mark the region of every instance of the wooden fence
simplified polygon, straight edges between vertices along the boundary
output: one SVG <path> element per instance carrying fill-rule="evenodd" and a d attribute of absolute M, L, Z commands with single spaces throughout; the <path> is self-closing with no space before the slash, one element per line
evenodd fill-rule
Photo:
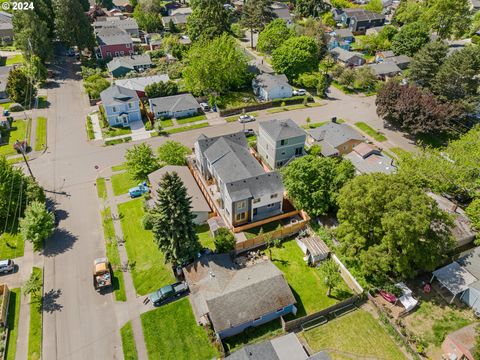
<path fill-rule="evenodd" d="M 352 290 L 357 294 L 359 294 L 363 293 L 364 289 L 362 287 L 353 276 L 345 266 L 337 257 L 336 255 L 332 253 L 331 256 L 332 260 L 336 262 L 339 268 L 341 276 L 345 282 L 349 287 Z"/>

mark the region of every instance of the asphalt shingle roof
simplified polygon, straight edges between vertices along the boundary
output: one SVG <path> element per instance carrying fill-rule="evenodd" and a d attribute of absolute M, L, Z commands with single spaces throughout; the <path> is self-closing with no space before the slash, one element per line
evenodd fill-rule
<path fill-rule="evenodd" d="M 12 19 L 13 15 L 2 11 L 0 11 L 0 29 L 3 30 L 12 30 L 13 28 Z"/>
<path fill-rule="evenodd" d="M 128 44 L 132 44 L 132 40 L 130 35 L 124 30 L 120 29 L 116 27 L 109 27 L 100 29 L 97 33 L 97 41 L 99 45 L 111 45 Z"/>
<path fill-rule="evenodd" d="M 309 135 L 316 141 L 324 141 L 334 148 L 341 145 L 350 140 L 357 140 L 362 141 L 366 139 L 363 136 L 351 127 L 345 124 L 342 124 L 330 122 L 315 129 L 310 130 Z"/>
<path fill-rule="evenodd" d="M 107 63 L 108 70 L 111 72 L 121 67 L 124 67 L 133 70 L 135 66 L 151 66 L 152 64 L 149 54 L 141 54 L 139 55 L 133 55 L 118 57 L 113 58 L 110 62 Z"/>
<path fill-rule="evenodd" d="M 111 106 L 123 104 L 133 101 L 139 101 L 139 98 L 135 90 L 128 89 L 117 85 L 113 85 L 108 88 L 100 93 L 101 100 L 104 106 Z"/>
<path fill-rule="evenodd" d="M 340 60 L 343 62 L 346 62 L 355 57 L 364 58 L 362 54 L 357 52 L 352 52 L 344 49 L 340 47 L 337 47 L 331 50 L 332 55 L 333 54 Z"/>
<path fill-rule="evenodd" d="M 129 30 L 138 31 L 138 24 L 134 18 L 121 18 L 117 16 L 113 17 L 107 17 L 102 20 L 95 21 L 92 26 L 98 31 L 103 28 L 110 28 L 114 27 L 128 31 Z"/>
<path fill-rule="evenodd" d="M 115 81 L 115 84 L 130 89 L 138 91 L 144 91 L 146 86 L 154 83 L 161 82 L 168 82 L 169 78 L 168 74 L 159 74 L 161 75 L 156 75 L 144 77 L 131 78 L 118 80 Z"/>
<path fill-rule="evenodd" d="M 288 79 L 285 74 L 281 74 L 275 75 L 267 73 L 262 73 L 255 78 L 255 82 L 256 86 L 264 88 L 268 90 L 270 88 L 274 88 L 278 86 L 290 86 L 288 83 Z"/>
<path fill-rule="evenodd" d="M 401 69 L 398 66 L 398 65 L 391 61 L 384 61 L 386 62 L 382 62 L 373 64 L 368 64 L 367 66 L 372 70 L 374 74 L 378 76 L 385 75 L 393 74 L 397 73 L 401 73 Z"/>
<path fill-rule="evenodd" d="M 196 99 L 189 93 L 175 95 L 163 97 L 153 98 L 149 100 L 150 106 L 151 111 L 155 113 L 158 112 L 178 112 L 193 109 L 198 109 L 200 106 Z"/>
<path fill-rule="evenodd" d="M 345 13 L 349 18 L 354 17 L 359 21 L 365 21 L 378 20 L 385 19 L 385 16 L 382 14 L 367 10 L 358 8 L 348 8 L 344 10 Z"/>
<path fill-rule="evenodd" d="M 298 126 L 293 120 L 289 119 L 285 119 L 281 120 L 273 119 L 265 122 L 261 122 L 259 126 L 261 130 L 262 128 L 274 141 L 280 140 L 306 135 L 305 131 Z"/>

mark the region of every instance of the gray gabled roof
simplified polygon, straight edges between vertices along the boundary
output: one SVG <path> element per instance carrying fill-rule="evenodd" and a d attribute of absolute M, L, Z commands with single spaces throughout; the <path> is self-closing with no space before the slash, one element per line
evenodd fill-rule
<path fill-rule="evenodd" d="M 348 28 L 343 28 L 345 29 L 336 29 L 331 33 L 334 34 L 338 37 L 341 38 L 351 37 L 354 37 L 354 35 L 352 31 Z"/>
<path fill-rule="evenodd" d="M 181 94 L 170 96 L 154 98 L 150 99 L 149 102 L 151 111 L 155 113 L 160 112 L 177 112 L 194 109 L 198 109 L 200 106 L 196 99 L 189 93 L 184 93 L 186 94 Z"/>
<path fill-rule="evenodd" d="M 108 88 L 100 93 L 101 100 L 104 106 L 111 106 L 123 104 L 128 103 L 132 101 L 139 101 L 139 98 L 135 90 L 128 89 L 117 85 L 113 85 Z"/>
<path fill-rule="evenodd" d="M 4 66 L 0 67 L 0 91 L 2 92 L 6 91 L 6 87 L 8 82 L 8 79 L 10 71 L 15 67 L 11 65 L 12 66 Z M 1 103 L 0 105 L 1 107 Z"/>
<path fill-rule="evenodd" d="M 187 23 L 187 18 L 191 15 L 189 14 L 178 13 L 171 16 L 166 16 L 162 17 L 162 22 L 165 27 L 167 27 L 169 24 L 170 20 L 172 20 L 174 25 L 183 25 Z"/>
<path fill-rule="evenodd" d="M 138 55 L 133 55 L 118 57 L 113 58 L 107 65 L 109 72 L 115 71 L 116 69 L 124 67 L 133 70 L 137 66 L 151 66 L 152 64 L 149 54 L 142 54 Z"/>
<path fill-rule="evenodd" d="M 255 80 L 254 81 L 256 86 L 264 88 L 268 91 L 272 88 L 275 88 L 279 86 L 290 87 L 290 86 L 288 82 L 288 78 L 284 74 L 280 74 L 276 75 L 268 73 L 263 73 L 261 74 L 256 76 Z"/>
<path fill-rule="evenodd" d="M 124 30 L 120 29 L 116 27 L 109 27 L 100 29 L 97 33 L 97 41 L 99 45 L 109 45 L 128 44 L 132 44 L 132 40 L 130 35 Z"/>
<path fill-rule="evenodd" d="M 96 21 L 92 24 L 96 32 L 103 28 L 110 28 L 114 27 L 128 31 L 131 30 L 138 31 L 138 24 L 134 18 L 121 18 L 117 16 L 112 17 L 106 17 Z"/>
<path fill-rule="evenodd" d="M 401 69 L 394 62 L 390 61 L 384 61 L 386 62 L 382 62 L 373 64 L 368 64 L 367 66 L 372 70 L 374 74 L 378 76 L 395 74 L 400 73 L 401 73 Z"/>
<path fill-rule="evenodd" d="M 335 55 L 337 59 L 341 60 L 343 62 L 347 62 L 351 59 L 355 57 L 364 58 L 362 54 L 357 52 L 352 52 L 344 49 L 340 47 L 336 47 L 330 51 L 333 55 Z"/>
<path fill-rule="evenodd" d="M 130 78 L 126 79 L 115 80 L 115 84 L 130 89 L 143 92 L 145 89 L 145 87 L 151 84 L 161 82 L 166 82 L 170 80 L 168 74 L 160 74 L 156 75 L 143 77 Z"/>
<path fill-rule="evenodd" d="M 272 171 L 273 172 L 264 173 L 259 175 L 236 181 L 227 183 L 226 188 L 233 202 L 249 198 L 259 198 L 265 195 L 276 193 L 283 194 L 284 189 L 280 173 Z"/>
<path fill-rule="evenodd" d="M 323 141 L 334 147 L 341 145 L 350 140 L 357 140 L 362 141 L 366 139 L 363 136 L 351 127 L 345 124 L 342 124 L 330 122 L 315 129 L 309 131 L 310 136 L 316 141 Z"/>
<path fill-rule="evenodd" d="M 302 136 L 306 136 L 305 131 L 296 124 L 293 120 L 289 119 L 285 119 L 281 120 L 273 119 L 265 122 L 261 122 L 259 126 L 261 130 L 262 129 L 275 141 L 297 137 Z"/>
<path fill-rule="evenodd" d="M 348 18 L 354 17 L 359 21 L 368 21 L 385 19 L 385 15 L 381 14 L 371 11 L 359 8 L 348 8 L 343 10 L 344 11 Z"/>
<path fill-rule="evenodd" d="M 13 30 L 13 28 L 12 19 L 13 15 L 2 11 L 0 11 L 0 29 L 3 30 Z"/>

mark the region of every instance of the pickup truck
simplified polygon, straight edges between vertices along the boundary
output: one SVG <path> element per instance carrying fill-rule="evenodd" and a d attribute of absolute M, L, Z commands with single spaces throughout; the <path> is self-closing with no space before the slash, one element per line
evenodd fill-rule
<path fill-rule="evenodd" d="M 188 286 L 186 282 L 179 282 L 169 285 L 167 285 L 152 293 L 148 294 L 148 299 L 152 302 L 154 306 L 159 306 L 167 302 L 172 299 L 180 296 L 189 291 Z"/>
<path fill-rule="evenodd" d="M 100 291 L 112 285 L 112 276 L 109 262 L 107 258 L 99 258 L 94 260 L 93 277 L 93 281 L 95 290 Z"/>
<path fill-rule="evenodd" d="M 146 182 L 145 182 L 138 184 L 136 187 L 132 188 L 129 189 L 129 195 L 131 198 L 135 198 L 140 196 L 150 191 L 149 187 L 148 187 Z"/>

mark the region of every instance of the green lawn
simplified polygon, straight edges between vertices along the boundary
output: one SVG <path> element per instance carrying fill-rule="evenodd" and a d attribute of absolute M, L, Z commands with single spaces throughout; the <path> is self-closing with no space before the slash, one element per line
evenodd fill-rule
<path fill-rule="evenodd" d="M 365 358 L 370 358 L 394 360 L 402 360 L 406 358 L 396 344 L 390 337 L 386 331 L 372 315 L 365 310 L 359 309 L 307 331 L 300 333 L 315 353 L 324 349 L 333 350 L 329 352 L 333 359 L 354 360 L 360 357 Z M 350 356 L 343 354 L 336 354 L 334 350 L 353 354 Z"/>
<path fill-rule="evenodd" d="M 304 129 L 314 129 L 322 126 L 330 122 L 331 121 L 323 121 L 319 122 L 311 122 L 308 124 L 300 126 Z M 341 124 L 345 123 L 345 120 L 343 119 L 337 119 L 337 123 Z"/>
<path fill-rule="evenodd" d="M 165 131 L 168 134 L 172 134 L 187 131 L 200 128 L 208 127 L 209 125 L 208 121 L 203 123 L 197 124 L 188 126 L 180 127 L 169 129 Z"/>
<path fill-rule="evenodd" d="M 299 317 L 319 311 L 352 296 L 352 292 L 343 281 L 332 291 L 331 297 L 327 297 L 327 288 L 323 282 L 320 270 L 314 267 L 309 267 L 303 259 L 304 255 L 295 240 L 290 240 L 283 243 L 281 247 L 272 249 L 272 261 L 284 274 L 297 301 L 296 306 L 298 310 L 296 317 Z"/>
<path fill-rule="evenodd" d="M 0 107 L 3 107 L 4 110 L 9 110 L 10 106 L 15 102 L 9 101 L 11 102 L 0 103 Z"/>
<path fill-rule="evenodd" d="M 227 122 L 234 122 L 239 120 L 240 115 L 234 115 L 232 116 L 226 117 L 225 120 Z M 259 115 L 259 112 L 248 112 L 250 113 L 246 113 L 246 114 L 251 116 L 256 117 Z"/>
<path fill-rule="evenodd" d="M 97 178 L 96 183 L 97 190 L 97 194 L 100 199 L 105 200 L 107 199 L 107 195 L 106 182 L 105 178 Z"/>
<path fill-rule="evenodd" d="M 27 138 L 28 143 L 29 141 L 27 134 L 27 130 L 30 122 L 30 118 L 29 120 L 15 120 L 12 125 L 8 138 L 8 143 L 2 143 L 0 147 L 0 155 L 8 156 L 9 155 L 13 155 L 17 153 L 13 148 L 13 144 L 18 140 L 24 140 Z"/>
<path fill-rule="evenodd" d="M 379 142 L 382 142 L 387 140 L 387 138 L 371 127 L 367 124 L 363 122 L 357 122 L 356 121 L 355 126 L 374 139 Z"/>
<path fill-rule="evenodd" d="M 123 203 L 118 206 L 120 214 L 126 249 L 130 265 L 132 265 L 132 270 L 131 272 L 135 288 L 138 294 L 144 295 L 157 289 L 174 281 L 173 273 L 169 264 L 165 264 L 165 260 L 163 255 L 154 242 L 152 232 L 142 228 L 142 220 L 144 215 L 143 204 L 143 199 L 136 199 L 125 203 Z"/>
<path fill-rule="evenodd" d="M 173 126 L 174 124 L 172 119 L 167 119 L 163 120 L 160 120 L 160 121 L 162 128 L 169 127 Z"/>
<path fill-rule="evenodd" d="M 214 358 L 220 356 L 219 352 L 209 341 L 206 331 L 196 323 L 188 298 L 184 298 L 143 314 L 141 316 L 143 331 L 149 359 L 176 360 L 181 359 L 190 360 L 188 359 L 205 360 Z"/>
<path fill-rule="evenodd" d="M 131 130 L 130 128 L 114 127 L 110 127 L 102 129 L 102 133 L 104 138 L 108 138 L 122 135 L 126 135 L 131 134 Z"/>
<path fill-rule="evenodd" d="M 247 239 L 249 239 L 258 236 L 261 230 L 263 229 L 263 232 L 266 233 L 273 231 L 284 225 L 283 224 L 282 221 L 278 220 L 276 221 L 270 222 L 262 226 L 260 226 L 246 230 L 244 233 Z"/>
<path fill-rule="evenodd" d="M 232 337 L 229 337 L 223 340 L 223 344 L 228 351 L 233 352 L 244 346 L 248 344 L 252 344 L 268 340 L 281 335 L 283 332 L 281 325 L 280 320 L 274 320 L 270 322 L 254 328 L 248 329 L 241 333 Z"/>
<path fill-rule="evenodd" d="M 124 356 L 124 360 L 137 360 L 138 358 L 134 336 L 131 321 L 129 321 L 120 329 L 121 335 L 123 352 Z"/>
<path fill-rule="evenodd" d="M 229 92 L 221 97 L 218 103 L 218 107 L 222 109 L 241 108 L 239 107 L 259 104 L 252 90 L 248 90 L 250 91 L 245 91 Z"/>
<path fill-rule="evenodd" d="M 113 172 L 117 172 L 121 171 L 126 170 L 126 165 L 124 162 L 123 164 L 112 166 L 111 169 Z"/>
<path fill-rule="evenodd" d="M 19 232 L 14 234 L 10 233 L 3 233 L 0 237 L 0 260 L 7 259 L 11 259 L 24 256 L 24 240 Z"/>
<path fill-rule="evenodd" d="M 41 309 L 42 303 L 41 298 L 43 290 L 38 294 L 39 300 L 34 300 L 30 302 L 30 324 L 29 328 L 28 349 L 28 353 L 27 360 L 37 360 L 41 359 L 42 337 L 42 314 Z M 34 267 L 32 272 L 42 274 L 42 268 Z"/>
<path fill-rule="evenodd" d="M 124 172 L 119 174 L 115 174 L 111 176 L 111 180 L 114 194 L 116 196 L 127 193 L 130 188 L 137 186 L 139 182 L 131 178 L 129 173 L 128 172 Z"/>
<path fill-rule="evenodd" d="M 6 63 L 7 67 L 8 65 L 19 64 L 24 62 L 24 59 L 22 54 L 18 54 L 11 56 L 7 57 Z"/>
<path fill-rule="evenodd" d="M 212 250 L 215 250 L 214 239 L 212 235 L 211 234 L 208 224 L 205 224 L 198 226 L 196 231 L 200 242 L 203 247 L 208 248 Z"/>
<path fill-rule="evenodd" d="M 132 139 L 131 135 L 126 137 L 118 139 L 110 140 L 105 141 L 105 146 L 111 146 L 119 144 L 124 143 L 130 142 Z"/>
<path fill-rule="evenodd" d="M 6 352 L 5 359 L 8 360 L 15 360 L 16 350 L 16 346 L 18 335 L 18 327 L 20 307 L 21 297 L 21 292 L 20 288 L 10 289 L 10 296 L 8 312 L 7 325 L 9 332 L 8 339 L 5 352 Z"/>
<path fill-rule="evenodd" d="M 179 125 L 195 122 L 198 121 L 206 120 L 208 118 L 204 115 L 195 115 L 197 116 L 193 116 L 179 119 L 176 120 Z"/>
<path fill-rule="evenodd" d="M 47 100 L 47 96 L 38 96 L 38 108 L 40 109 L 47 108 L 48 104 Z"/>
<path fill-rule="evenodd" d="M 287 111 L 302 109 L 306 108 L 317 107 L 322 105 L 318 103 L 311 103 L 306 105 L 302 104 L 298 104 L 281 107 L 274 108 L 270 109 L 267 110 L 267 113 L 277 113 Z"/>
<path fill-rule="evenodd" d="M 36 130 L 35 143 L 35 151 L 40 151 L 45 149 L 46 148 L 47 138 L 47 118 L 43 117 L 38 117 L 37 120 Z"/>
<path fill-rule="evenodd" d="M 11 164 L 18 164 L 16 163 L 24 162 L 24 160 L 22 156 L 18 156 L 20 157 L 11 158 L 7 159 L 8 163 Z M 27 160 L 29 160 L 29 158 L 30 157 L 26 156 Z"/>
<path fill-rule="evenodd" d="M 106 255 L 109 260 L 112 267 L 113 273 L 113 277 L 112 282 L 115 295 L 115 299 L 118 301 L 126 301 L 126 297 L 124 280 L 123 273 L 121 270 L 121 261 L 117 244 L 116 236 L 114 228 L 113 220 L 111 216 L 111 212 L 110 208 L 106 208 L 102 213 L 102 221 L 104 234 L 104 238 L 106 246 Z"/>

